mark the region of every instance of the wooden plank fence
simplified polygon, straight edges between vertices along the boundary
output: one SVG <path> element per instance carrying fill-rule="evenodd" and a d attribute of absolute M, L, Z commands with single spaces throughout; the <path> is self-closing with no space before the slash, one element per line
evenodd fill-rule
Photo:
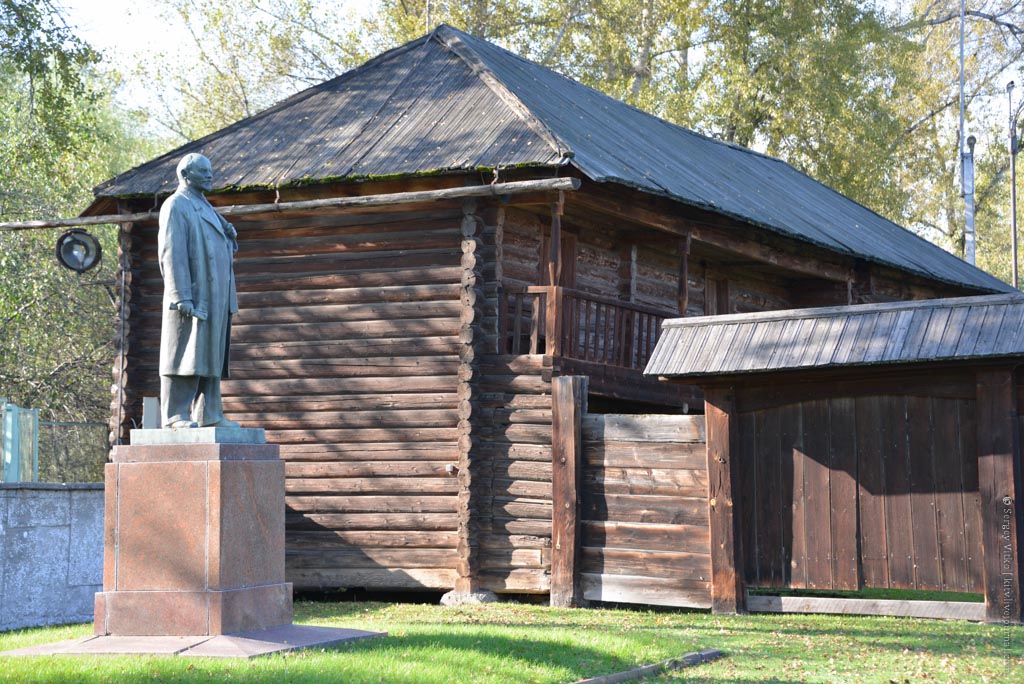
<path fill-rule="evenodd" d="M 936 397 L 878 395 L 849 398 L 816 399 L 740 414 L 739 459 L 744 506 L 740 508 L 746 580 L 751 586 L 853 591 L 865 587 L 966 592 L 983 592 L 980 511 L 977 496 L 977 468 L 972 426 L 976 420 L 974 400 Z"/>
<path fill-rule="evenodd" d="M 631 415 L 583 414 L 579 416 L 582 439 L 577 467 L 578 497 L 570 488 L 567 476 L 558 487 L 560 459 L 567 449 L 555 452 L 555 537 L 552 567 L 552 603 L 565 606 L 581 600 L 698 607 L 710 607 L 710 548 L 707 503 L 707 476 L 703 415 Z M 565 539 L 571 539 L 569 531 L 578 529 L 576 546 L 558 548 L 558 530 L 566 530 Z M 566 567 L 577 568 L 574 577 L 564 577 Z"/>
<path fill-rule="evenodd" d="M 718 612 L 755 611 L 839 612 L 978 619 L 986 616 L 986 605 L 906 601 L 800 600 L 747 595 L 747 587 L 853 591 L 868 587 L 967 592 L 985 592 L 978 482 L 975 400 L 969 397 L 873 395 L 834 398 L 818 397 L 779 404 L 746 402 L 738 412 L 736 400 L 728 391 L 708 391 L 706 416 L 588 414 L 581 406 L 581 377 L 557 377 L 553 378 L 552 604 L 569 606 L 594 601 L 711 608 Z"/>

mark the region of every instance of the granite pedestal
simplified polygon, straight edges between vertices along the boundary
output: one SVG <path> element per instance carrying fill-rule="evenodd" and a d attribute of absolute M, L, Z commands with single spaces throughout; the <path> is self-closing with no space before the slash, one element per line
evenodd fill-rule
<path fill-rule="evenodd" d="M 132 430 L 130 446 L 117 446 L 105 473 L 105 540 L 103 591 L 95 599 L 95 634 L 119 636 L 210 636 L 259 630 L 292 624 L 292 584 L 285 582 L 284 522 L 285 506 L 284 467 L 277 445 L 266 445 L 262 429 L 228 428 L 196 428 L 179 430 Z"/>

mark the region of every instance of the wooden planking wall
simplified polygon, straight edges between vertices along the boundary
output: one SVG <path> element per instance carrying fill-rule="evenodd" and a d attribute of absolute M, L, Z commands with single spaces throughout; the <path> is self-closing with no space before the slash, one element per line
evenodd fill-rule
<path fill-rule="evenodd" d="M 480 385 L 479 431 L 473 437 L 480 442 L 477 451 L 485 464 L 481 469 L 486 494 L 480 497 L 476 508 L 482 534 L 480 545 L 480 587 L 501 593 L 546 593 L 550 590 L 552 478 L 551 453 L 552 425 L 551 385 L 552 358 L 538 355 L 507 356 L 491 355 L 483 360 Z"/>
<path fill-rule="evenodd" d="M 241 310 L 232 323 L 232 379 L 223 383 L 227 414 L 246 425 L 266 427 L 268 441 L 281 444 L 286 463 L 288 579 L 299 587 L 452 588 L 456 576 L 459 480 L 445 469 L 458 461 L 458 397 L 461 260 L 461 207 L 359 214 L 328 212 L 247 217 L 234 221 L 241 238 L 235 266 Z M 157 356 L 162 285 L 156 261 L 156 228 L 151 225 L 133 228 L 133 280 L 127 418 L 139 420 L 141 397 L 158 395 Z"/>
<path fill-rule="evenodd" d="M 678 239 L 668 246 L 665 236 L 652 231 L 645 233 L 637 231 L 632 239 L 625 239 L 610 223 L 605 231 L 590 225 L 585 228 L 574 227 L 569 221 L 563 221 L 563 231 L 578 230 L 575 251 L 574 282 L 565 285 L 584 292 L 620 298 L 673 313 L 678 309 L 679 250 Z M 688 270 L 688 295 L 687 316 L 697 316 L 706 314 L 705 295 L 707 278 L 726 280 L 729 314 L 793 308 L 795 300 L 787 282 L 778 282 L 750 270 L 716 264 L 698 256 L 691 256 Z M 545 261 L 543 250 L 546 223 L 537 216 L 511 207 L 506 213 L 499 255 L 502 273 L 501 280 L 505 286 L 540 285 L 543 281 L 541 268 Z M 634 283 L 628 282 L 635 263 Z"/>
<path fill-rule="evenodd" d="M 590 414 L 583 417 L 583 472 L 581 480 L 580 507 L 582 548 L 581 579 L 583 598 L 590 600 L 709 608 L 711 600 L 710 536 L 707 503 L 708 482 L 703 416 Z"/>
<path fill-rule="evenodd" d="M 846 590 L 870 587 L 982 592 L 982 563 L 973 399 L 877 395 L 852 398 L 815 399 L 740 414 L 741 491 L 745 502 L 741 527 L 749 585 Z"/>

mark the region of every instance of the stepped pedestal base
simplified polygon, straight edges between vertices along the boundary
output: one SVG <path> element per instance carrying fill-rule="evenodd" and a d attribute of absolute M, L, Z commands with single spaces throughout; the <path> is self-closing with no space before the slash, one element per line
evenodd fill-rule
<path fill-rule="evenodd" d="M 95 631 L 97 635 L 136 636 L 202 636 L 254 631 L 292 623 L 292 585 L 284 581 L 284 465 L 279 456 L 279 446 L 263 444 L 263 430 L 202 428 L 187 430 L 133 430 L 131 446 L 117 447 L 106 471 L 104 591 L 96 595 Z"/>

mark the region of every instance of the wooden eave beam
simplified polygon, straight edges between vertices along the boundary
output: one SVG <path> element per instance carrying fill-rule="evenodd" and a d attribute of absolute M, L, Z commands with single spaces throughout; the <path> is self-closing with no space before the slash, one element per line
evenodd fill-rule
<path fill-rule="evenodd" d="M 847 283 L 855 277 L 853 268 L 818 258 L 804 256 L 754 240 L 737 237 L 735 227 L 727 226 L 724 219 L 712 216 L 704 217 L 699 222 L 681 218 L 630 202 L 618 200 L 596 195 L 592 192 L 585 190 L 572 195 L 572 202 L 586 206 L 592 210 L 622 220 L 646 225 L 682 237 L 691 235 L 693 240 L 742 256 L 749 259 L 813 277 Z"/>
<path fill-rule="evenodd" d="M 418 191 L 358 196 L 351 196 L 284 202 L 222 206 L 216 207 L 219 213 L 226 216 L 234 216 L 326 208 L 368 208 L 480 197 L 498 197 L 541 192 L 561 192 L 577 190 L 580 186 L 580 179 L 561 177 L 555 178 Z M 129 214 L 120 214 L 46 220 L 0 223 L 0 231 L 11 231 L 128 223 L 156 220 L 159 216 L 159 211 L 148 211 Z"/>

